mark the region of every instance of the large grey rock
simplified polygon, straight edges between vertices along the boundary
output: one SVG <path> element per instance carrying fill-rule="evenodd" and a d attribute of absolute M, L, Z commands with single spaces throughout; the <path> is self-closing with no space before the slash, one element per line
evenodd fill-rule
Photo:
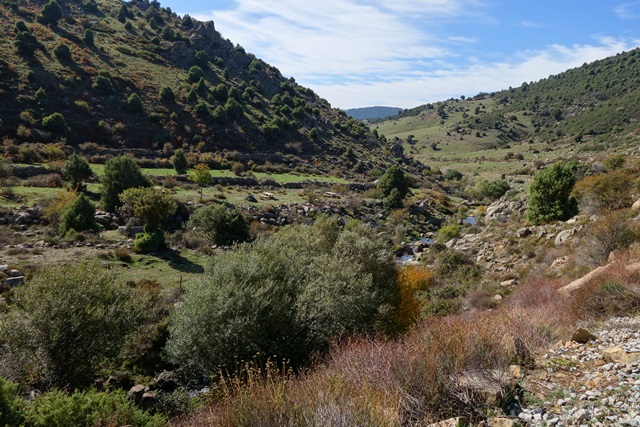
<path fill-rule="evenodd" d="M 16 277 L 11 277 L 7 278 L 4 282 L 4 284 L 10 287 L 18 286 L 19 285 L 23 283 L 24 279 L 24 277 L 23 276 L 20 276 Z"/>
<path fill-rule="evenodd" d="M 557 235 L 554 243 L 556 247 L 563 245 L 565 243 L 575 234 L 576 230 L 574 228 L 566 230 L 565 230 L 561 232 Z"/>
<path fill-rule="evenodd" d="M 145 393 L 146 386 L 139 384 L 138 385 L 134 385 L 129 391 L 127 394 L 127 398 L 134 401 L 136 404 L 140 404 Z"/>

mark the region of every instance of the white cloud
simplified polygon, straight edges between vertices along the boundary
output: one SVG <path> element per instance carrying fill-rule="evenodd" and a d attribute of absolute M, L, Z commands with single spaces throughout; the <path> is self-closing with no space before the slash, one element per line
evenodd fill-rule
<path fill-rule="evenodd" d="M 640 2 L 632 2 L 628 3 L 624 3 L 619 5 L 614 8 L 614 12 L 620 19 L 627 20 L 635 20 L 640 19 Z"/>
<path fill-rule="evenodd" d="M 510 86 L 517 87 L 524 82 L 536 81 L 595 60 L 616 54 L 637 46 L 638 40 L 628 41 L 609 38 L 598 39 L 598 45 L 577 45 L 573 46 L 553 45 L 542 51 L 523 51 L 510 58 L 495 62 L 481 62 L 477 59 L 467 67 L 449 67 L 391 81 L 370 84 L 328 85 L 311 85 L 315 91 L 341 108 L 347 108 L 377 105 L 385 105 L 409 108 L 423 104 L 461 96 L 472 96 L 482 91 L 490 92 L 505 89 Z"/>

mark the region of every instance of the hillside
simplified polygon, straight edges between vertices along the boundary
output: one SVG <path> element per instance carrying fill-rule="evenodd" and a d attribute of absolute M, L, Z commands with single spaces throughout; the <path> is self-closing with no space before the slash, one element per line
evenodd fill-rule
<path fill-rule="evenodd" d="M 51 13 L 43 1 L 0 2 L 0 28 L 4 35 L 0 40 L 0 127 L 5 147 L 14 146 L 4 154 L 18 162 L 49 159 L 41 151 L 38 159 L 18 155 L 18 146 L 33 143 L 54 143 L 66 150 L 81 148 L 86 155 L 96 155 L 99 148 L 138 149 L 137 157 L 169 157 L 173 149 L 184 147 L 195 154 L 214 153 L 203 159 L 214 166 L 237 160 L 247 166 L 273 164 L 282 170 L 298 169 L 305 172 L 351 175 L 355 172 L 378 174 L 393 161 L 383 154 L 384 142 L 372 135 L 364 125 L 331 106 L 312 91 L 283 76 L 281 72 L 220 35 L 213 22 L 199 22 L 187 16 L 180 17 L 157 2 L 86 1 L 60 1 L 61 11 Z"/>
<path fill-rule="evenodd" d="M 578 156 L 590 161 L 600 158 L 604 151 L 626 153 L 636 145 L 638 136 L 637 122 L 640 117 L 640 108 L 636 101 L 640 93 L 640 77 L 639 48 L 619 55 L 594 62 L 536 82 L 524 83 L 519 87 L 493 93 L 481 93 L 468 99 L 453 99 L 405 110 L 398 116 L 376 124 L 371 127 L 390 139 L 400 138 L 415 158 L 447 168 L 455 166 L 463 170 L 498 174 L 532 171 L 551 158 Z"/>
<path fill-rule="evenodd" d="M 369 107 L 349 109 L 344 111 L 351 117 L 358 120 L 372 120 L 385 118 L 394 116 L 403 110 L 401 108 L 393 107 L 389 107 L 377 106 L 375 107 Z"/>

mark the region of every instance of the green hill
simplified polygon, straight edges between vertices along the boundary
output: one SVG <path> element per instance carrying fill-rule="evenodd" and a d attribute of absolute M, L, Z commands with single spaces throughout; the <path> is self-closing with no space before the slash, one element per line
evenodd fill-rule
<path fill-rule="evenodd" d="M 0 131 L 4 139 L 5 155 L 15 161 L 32 161 L 18 152 L 31 143 L 40 160 L 47 160 L 47 155 L 39 144 L 55 145 L 63 150 L 82 148 L 88 156 L 99 154 L 101 149 L 137 150 L 136 157 L 168 157 L 175 148 L 185 147 L 195 157 L 215 165 L 238 160 L 246 165 L 348 175 L 356 173 L 379 174 L 394 160 L 384 154 L 385 143 L 370 132 L 364 125 L 331 106 L 312 91 L 283 76 L 281 72 L 220 35 L 212 22 L 199 22 L 187 16 L 180 17 L 157 2 L 104 0 L 60 1 L 58 11 L 41 1 L 0 1 L 0 26 L 4 35 L 0 40 Z"/>
<path fill-rule="evenodd" d="M 637 142 L 640 105 L 636 102 L 640 94 L 640 49 L 634 50 L 594 62 L 536 82 L 524 83 L 519 87 L 493 93 L 481 93 L 469 99 L 452 99 L 402 111 L 399 115 L 371 126 L 391 140 L 400 139 L 414 157 L 430 164 L 477 172 L 502 173 L 531 172 L 541 163 L 555 158 L 576 156 L 593 159 L 608 153 L 632 149 Z"/>
<path fill-rule="evenodd" d="M 399 113 L 403 109 L 395 107 L 390 107 L 377 106 L 373 107 L 369 107 L 349 109 L 345 110 L 345 111 L 349 116 L 359 120 L 370 120 L 381 119 L 393 116 Z"/>

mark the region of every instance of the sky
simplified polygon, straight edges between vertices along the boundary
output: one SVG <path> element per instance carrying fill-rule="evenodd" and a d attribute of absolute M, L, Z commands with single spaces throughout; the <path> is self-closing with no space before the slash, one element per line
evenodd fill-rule
<path fill-rule="evenodd" d="M 162 5 L 181 15 L 187 14 L 202 21 L 212 20 L 222 36 L 279 69 L 285 77 L 294 77 L 299 84 L 309 87 L 336 107 L 345 109 L 372 106 L 415 107 L 426 103 L 496 91 L 539 80 L 560 72 L 640 46 L 640 1 L 608 0 L 276 0 L 160 0 Z"/>

